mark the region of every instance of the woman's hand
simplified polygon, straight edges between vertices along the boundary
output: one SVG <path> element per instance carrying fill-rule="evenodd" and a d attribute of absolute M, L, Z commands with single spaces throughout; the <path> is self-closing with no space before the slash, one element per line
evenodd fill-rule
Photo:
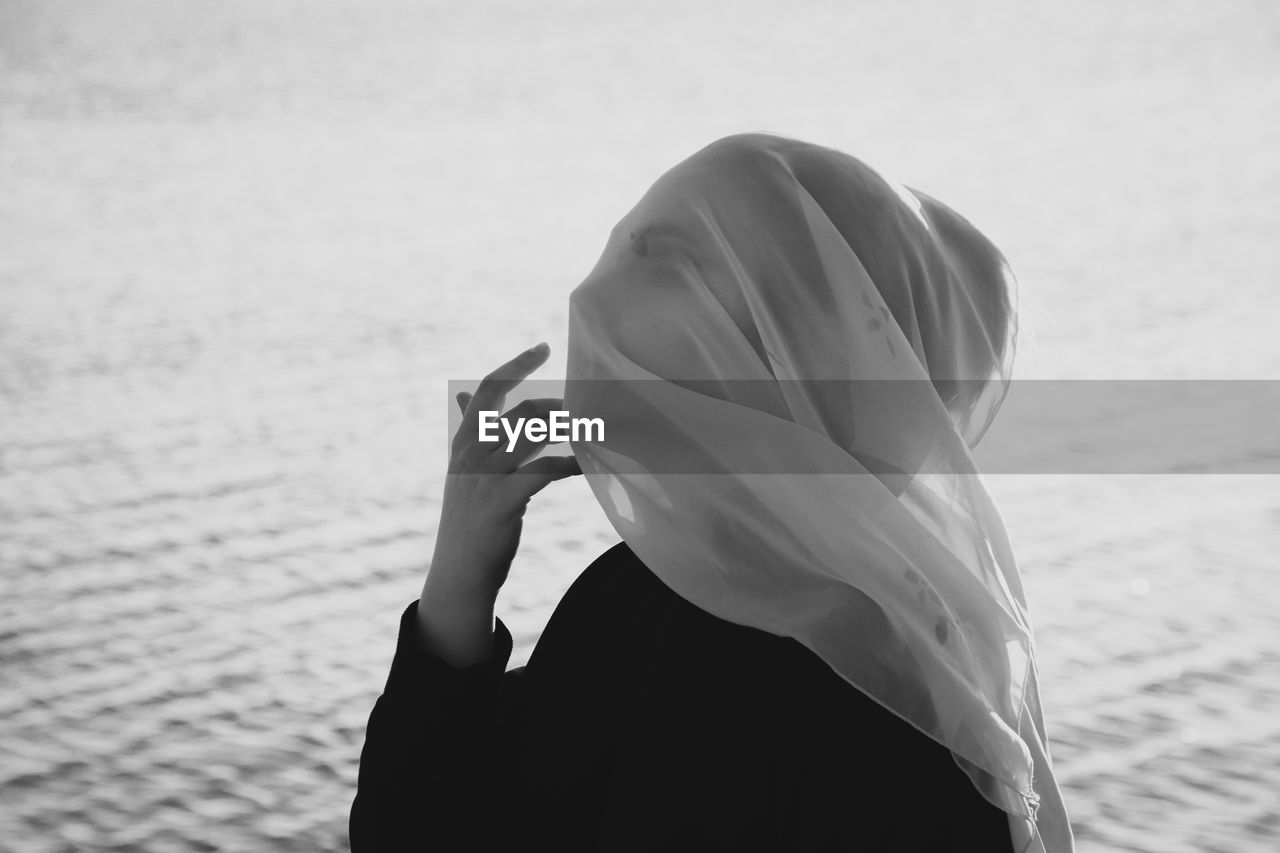
<path fill-rule="evenodd" d="M 424 648 L 453 666 L 464 667 L 488 659 L 492 651 L 493 609 L 498 592 L 506 577 L 518 546 L 524 513 L 532 496 L 553 481 L 581 472 L 575 457 L 535 457 L 546 442 L 534 442 L 522 437 L 509 453 L 504 442 L 482 443 L 478 440 L 479 411 L 501 411 L 506 395 L 547 360 L 551 349 L 544 342 L 523 353 L 486 376 L 472 397 L 464 392 L 457 397 L 463 412 L 462 424 L 453 439 L 436 546 L 418 607 L 418 623 Z M 547 418 L 550 411 L 563 408 L 562 399 L 527 399 L 502 416 L 506 418 Z"/>

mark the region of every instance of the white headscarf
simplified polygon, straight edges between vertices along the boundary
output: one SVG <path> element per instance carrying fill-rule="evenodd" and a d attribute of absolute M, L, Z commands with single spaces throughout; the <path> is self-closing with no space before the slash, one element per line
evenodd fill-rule
<path fill-rule="evenodd" d="M 1051 766 L 1039 698 L 1034 645 L 1018 570 L 1000 516 L 975 471 L 970 453 L 1003 400 L 1013 356 L 1015 284 L 1002 256 L 972 225 L 939 202 L 888 180 L 856 159 L 837 151 L 775 136 L 745 135 L 717 141 L 663 175 L 615 229 L 596 267 L 572 295 L 565 407 L 575 416 L 602 417 L 606 440 L 572 446 L 589 483 L 618 533 L 659 578 L 687 601 L 728 621 L 797 639 L 855 686 L 946 747 L 985 797 L 1009 814 L 1015 850 L 1071 851 L 1072 836 Z"/>

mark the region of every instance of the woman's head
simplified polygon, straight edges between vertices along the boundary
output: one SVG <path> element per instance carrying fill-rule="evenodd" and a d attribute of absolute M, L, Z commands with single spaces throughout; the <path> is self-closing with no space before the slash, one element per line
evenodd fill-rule
<path fill-rule="evenodd" d="M 825 147 L 767 135 L 745 133 L 714 142 L 663 175 L 615 230 L 596 270 L 574 293 L 575 308 L 611 332 L 629 359 L 653 375 L 671 379 L 929 379 L 964 439 L 971 445 L 979 439 L 1003 397 L 1014 356 L 1016 283 L 1001 253 L 965 219 L 934 198 L 892 182 L 854 157 Z M 828 416 L 825 427 L 837 437 L 850 426 Z"/>

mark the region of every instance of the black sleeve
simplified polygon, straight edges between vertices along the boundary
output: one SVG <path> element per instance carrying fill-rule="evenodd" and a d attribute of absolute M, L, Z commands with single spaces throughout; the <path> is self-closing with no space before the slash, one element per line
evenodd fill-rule
<path fill-rule="evenodd" d="M 496 623 L 492 659 L 464 669 L 456 668 L 422 651 L 417 634 L 417 605 L 414 601 L 401 616 L 397 646 L 385 688 L 370 714 L 359 765 L 357 793 L 350 812 L 349 831 L 352 853 L 463 849 L 456 846 L 461 839 L 475 836 L 502 806 L 503 779 L 493 779 L 505 669 L 512 650 L 512 636 L 499 619 Z"/>

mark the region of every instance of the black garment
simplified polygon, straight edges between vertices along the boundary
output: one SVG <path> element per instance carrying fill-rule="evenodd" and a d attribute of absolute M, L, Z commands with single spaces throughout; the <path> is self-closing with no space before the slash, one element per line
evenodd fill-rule
<path fill-rule="evenodd" d="M 416 602 L 405 611 L 387 685 L 370 717 L 349 824 L 353 853 L 399 850 L 577 850 L 630 851 L 699 850 L 1010 851 L 1007 817 L 980 796 L 946 750 L 850 686 L 798 642 L 714 618 L 673 593 L 622 543 L 602 555 L 574 582 L 554 613 L 526 666 L 503 674 L 511 649 L 510 633 L 498 620 L 493 661 L 461 670 L 421 652 L 415 631 Z"/>

